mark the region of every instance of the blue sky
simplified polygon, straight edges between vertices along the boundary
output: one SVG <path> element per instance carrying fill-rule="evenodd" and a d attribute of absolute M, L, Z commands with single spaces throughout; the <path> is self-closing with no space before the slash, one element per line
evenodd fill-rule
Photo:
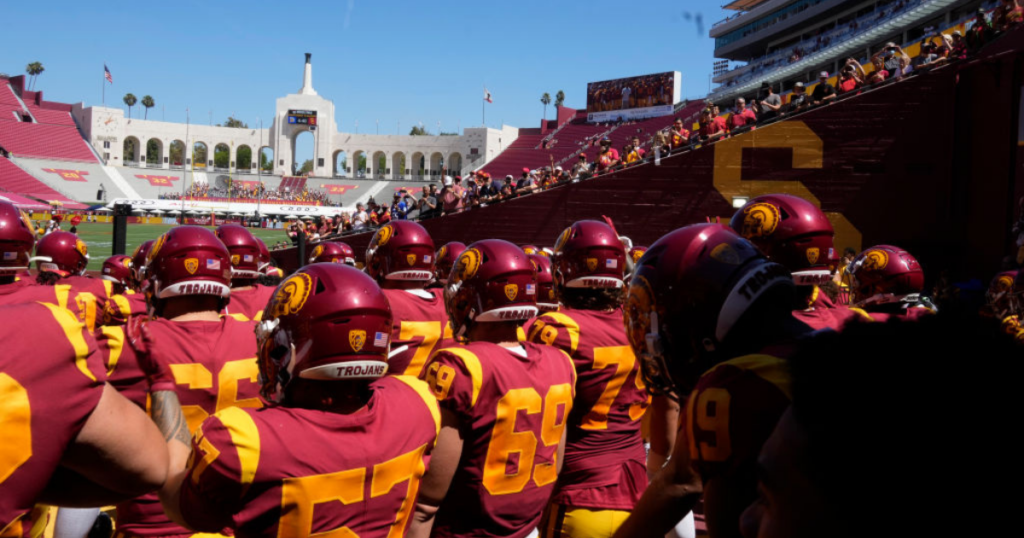
<path fill-rule="evenodd" d="M 433 133 L 439 120 L 443 131 L 480 125 L 482 89 L 485 83 L 495 99 L 487 108 L 487 125 L 537 126 L 543 111 L 539 95 L 564 90 L 568 107 L 584 107 L 586 82 L 672 70 L 682 72 L 682 97 L 704 97 L 713 61 L 709 26 L 727 15 L 720 0 L 654 1 L 639 3 L 616 1 L 421 2 L 380 0 L 206 2 L 187 0 L 173 3 L 49 2 L 4 2 L 5 25 L 0 35 L 0 73 L 22 74 L 27 63 L 40 60 L 47 69 L 36 84 L 48 100 L 100 104 L 103 62 L 107 63 L 115 79 L 106 89 L 106 103 L 120 105 L 124 94 L 153 95 L 157 104 L 149 118 L 183 122 L 189 106 L 193 123 L 217 123 L 232 114 L 254 126 L 258 117 L 271 117 L 275 99 L 301 87 L 303 52 L 313 52 L 314 86 L 319 94 L 334 101 L 340 130 L 375 133 L 378 119 L 381 134 L 405 133 L 420 121 Z M 699 35 L 695 15 L 700 14 L 704 28 Z"/>

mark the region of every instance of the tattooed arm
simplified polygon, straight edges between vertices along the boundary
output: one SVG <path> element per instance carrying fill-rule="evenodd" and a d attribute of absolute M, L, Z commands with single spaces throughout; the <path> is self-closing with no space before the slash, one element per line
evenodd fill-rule
<path fill-rule="evenodd" d="M 180 511 L 179 500 L 182 483 L 187 473 L 187 462 L 191 452 L 191 435 L 176 393 L 168 390 L 153 391 L 151 398 L 151 416 L 166 441 L 169 460 L 167 479 L 159 494 L 165 513 L 171 520 L 187 528 Z"/>

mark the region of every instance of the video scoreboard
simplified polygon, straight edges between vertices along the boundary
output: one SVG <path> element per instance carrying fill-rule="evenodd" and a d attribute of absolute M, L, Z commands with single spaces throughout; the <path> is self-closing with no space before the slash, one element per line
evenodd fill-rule
<path fill-rule="evenodd" d="M 288 110 L 287 119 L 288 124 L 299 125 L 308 125 L 313 126 L 317 125 L 317 112 L 309 110 Z"/>

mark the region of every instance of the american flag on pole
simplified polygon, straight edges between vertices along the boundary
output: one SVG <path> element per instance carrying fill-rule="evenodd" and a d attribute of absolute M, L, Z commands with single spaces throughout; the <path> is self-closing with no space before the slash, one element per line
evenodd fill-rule
<path fill-rule="evenodd" d="M 491 93 L 485 87 L 484 90 L 484 100 L 488 103 L 493 103 Z"/>
<path fill-rule="evenodd" d="M 105 79 L 112 84 L 113 82 L 112 76 L 107 66 L 104 63 Z"/>

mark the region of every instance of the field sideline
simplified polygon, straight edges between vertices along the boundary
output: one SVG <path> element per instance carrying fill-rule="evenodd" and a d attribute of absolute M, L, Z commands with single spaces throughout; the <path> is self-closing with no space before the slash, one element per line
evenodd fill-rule
<path fill-rule="evenodd" d="M 89 271 L 100 271 L 103 261 L 111 255 L 113 228 L 113 223 L 88 223 L 82 222 L 77 227 L 77 232 L 79 237 L 86 242 L 89 250 L 90 260 L 88 267 Z M 127 224 L 126 254 L 131 255 L 137 246 L 147 240 L 154 239 L 171 228 L 173 225 L 151 224 Z M 270 248 L 275 242 L 287 239 L 284 229 L 268 229 L 250 228 L 254 235 L 261 238 Z M 67 222 L 61 225 L 66 232 L 70 227 Z"/>

